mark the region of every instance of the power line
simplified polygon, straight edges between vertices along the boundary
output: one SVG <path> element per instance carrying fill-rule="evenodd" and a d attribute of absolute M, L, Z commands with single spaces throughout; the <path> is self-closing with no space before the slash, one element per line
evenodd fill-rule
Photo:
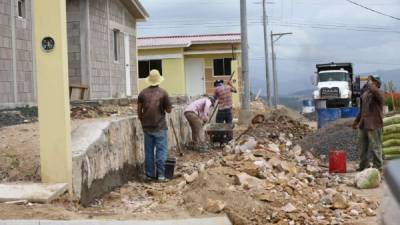
<path fill-rule="evenodd" d="M 313 62 L 332 61 L 332 59 L 314 58 L 291 58 L 277 57 L 277 60 L 298 61 Z M 400 66 L 400 64 L 398 63 L 392 63 L 374 62 L 360 61 L 353 59 L 348 59 L 345 61 L 353 61 L 357 63 L 358 64 L 363 64 L 380 65 L 399 66 Z M 253 58 L 250 58 L 250 60 L 259 61 L 265 59 L 262 57 L 257 57 Z"/>
<path fill-rule="evenodd" d="M 360 4 L 351 0 L 346 0 L 346 1 L 358 6 L 373 12 L 384 16 L 392 18 L 398 20 L 400 20 L 400 18 L 396 17 L 393 16 L 379 11 L 373 9 L 366 6 Z"/>

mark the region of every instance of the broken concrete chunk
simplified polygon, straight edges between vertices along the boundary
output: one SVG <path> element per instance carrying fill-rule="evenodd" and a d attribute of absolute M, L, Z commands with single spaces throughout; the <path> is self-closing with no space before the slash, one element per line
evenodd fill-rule
<path fill-rule="evenodd" d="M 224 209 L 226 205 L 223 201 L 210 199 L 207 199 L 207 205 L 205 209 L 206 209 L 206 211 L 213 213 L 219 213 Z"/>
<path fill-rule="evenodd" d="M 369 216 L 376 216 L 376 212 L 370 208 L 367 208 L 365 211 L 366 215 Z"/>
<path fill-rule="evenodd" d="M 193 172 L 191 175 L 185 174 L 183 175 L 187 183 L 191 183 L 195 180 L 196 180 L 199 174 L 198 175 L 198 171 Z"/>
<path fill-rule="evenodd" d="M 280 209 L 283 211 L 289 213 L 296 212 L 297 210 L 297 209 L 293 204 L 289 203 L 287 204 Z"/>
<path fill-rule="evenodd" d="M 269 145 L 268 143 L 268 148 L 269 150 L 278 154 L 280 153 L 280 150 L 278 145 L 271 143 Z"/>
<path fill-rule="evenodd" d="M 248 150 L 254 150 L 257 145 L 257 141 L 253 138 L 249 138 L 246 142 L 239 147 L 241 152 L 246 152 Z"/>
<path fill-rule="evenodd" d="M 345 209 L 349 207 L 349 205 L 347 200 L 345 196 L 339 193 L 338 193 L 333 196 L 332 208 L 333 207 L 335 209 Z"/>
<path fill-rule="evenodd" d="M 244 188 L 251 189 L 253 188 L 260 189 L 264 188 L 265 182 L 262 180 L 252 176 L 244 172 L 237 175 L 236 176 L 236 182 L 238 185 L 242 185 Z"/>
<path fill-rule="evenodd" d="M 353 216 L 359 216 L 359 212 L 357 210 L 353 209 L 350 211 L 350 215 Z"/>

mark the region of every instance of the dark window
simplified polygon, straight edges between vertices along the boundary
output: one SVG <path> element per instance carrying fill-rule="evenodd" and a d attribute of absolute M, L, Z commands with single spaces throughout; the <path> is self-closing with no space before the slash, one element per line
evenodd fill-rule
<path fill-rule="evenodd" d="M 119 32 L 120 34 L 119 30 L 113 30 L 113 43 L 114 61 L 119 61 Z"/>
<path fill-rule="evenodd" d="M 145 78 L 148 76 L 151 70 L 156 69 L 162 74 L 162 60 L 143 60 L 139 61 L 139 77 L 140 79 Z"/>
<path fill-rule="evenodd" d="M 214 72 L 214 76 L 227 76 L 231 75 L 231 64 L 232 58 L 225 58 L 223 59 L 214 59 L 213 64 Z"/>
<path fill-rule="evenodd" d="M 17 4 L 18 10 L 18 17 L 23 18 L 25 18 L 25 0 L 18 0 Z"/>
<path fill-rule="evenodd" d="M 146 78 L 149 74 L 150 62 L 148 61 L 139 61 L 139 78 Z"/>

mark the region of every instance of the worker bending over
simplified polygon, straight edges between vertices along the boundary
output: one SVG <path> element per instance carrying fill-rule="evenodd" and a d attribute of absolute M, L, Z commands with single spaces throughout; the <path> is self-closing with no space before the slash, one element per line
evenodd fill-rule
<path fill-rule="evenodd" d="M 226 86 L 223 80 L 219 80 L 214 82 L 215 90 L 215 95 L 214 93 L 215 99 L 219 100 L 218 101 L 218 110 L 216 118 L 216 123 L 223 123 L 232 124 L 232 93 L 237 93 L 237 92 L 236 88 L 232 85 L 231 81 L 228 81 Z"/>
<path fill-rule="evenodd" d="M 192 136 L 193 148 L 196 150 L 206 150 L 207 146 L 205 139 L 205 132 L 203 126 L 209 121 L 209 116 L 210 108 L 214 106 L 215 101 L 214 97 L 210 96 L 205 96 L 189 104 L 185 109 L 184 114 L 189 123 L 192 132 Z"/>
<path fill-rule="evenodd" d="M 149 179 L 157 179 L 160 181 L 165 181 L 165 165 L 168 155 L 168 138 L 166 117 L 166 113 L 171 113 L 172 107 L 168 94 L 165 90 L 159 87 L 163 79 L 158 70 L 152 70 L 146 80 L 146 81 L 150 86 L 139 93 L 138 100 L 138 116 L 141 122 L 144 133 L 145 162 L 146 176 Z"/>
<path fill-rule="evenodd" d="M 360 162 L 358 171 L 362 171 L 370 166 L 369 154 L 372 154 L 372 159 L 373 167 L 381 170 L 383 165 L 382 146 L 383 113 L 384 97 L 383 92 L 379 89 L 381 85 L 380 81 L 373 76 L 369 76 L 364 92 L 361 96 L 361 101 L 360 110 L 353 124 L 354 129 L 359 129 L 359 135 L 358 145 L 360 156 Z"/>

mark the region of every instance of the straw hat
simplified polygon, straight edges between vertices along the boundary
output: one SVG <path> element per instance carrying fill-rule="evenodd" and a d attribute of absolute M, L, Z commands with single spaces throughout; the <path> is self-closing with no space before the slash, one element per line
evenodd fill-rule
<path fill-rule="evenodd" d="M 158 70 L 154 69 L 152 70 L 151 70 L 149 75 L 146 79 L 146 82 L 151 86 L 157 86 L 161 84 L 164 79 L 160 74 Z"/>

